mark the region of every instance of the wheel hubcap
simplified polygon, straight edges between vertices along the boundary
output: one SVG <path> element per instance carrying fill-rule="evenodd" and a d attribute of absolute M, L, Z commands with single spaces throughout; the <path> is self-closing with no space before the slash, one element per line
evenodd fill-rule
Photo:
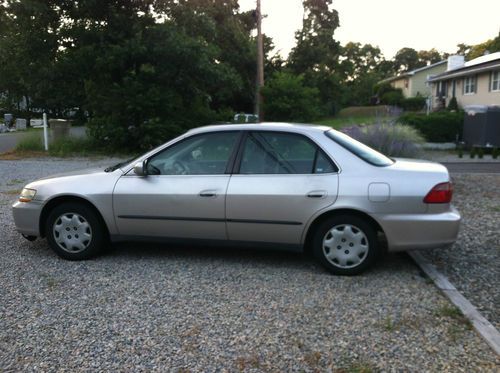
<path fill-rule="evenodd" d="M 325 235 L 323 241 L 323 252 L 326 259 L 333 265 L 340 268 L 352 268 L 358 266 L 366 259 L 369 249 L 368 239 L 361 229 L 349 224 L 343 224 L 332 227 Z"/>
<path fill-rule="evenodd" d="M 67 252 L 74 253 L 78 253 L 86 249 L 89 245 L 92 239 L 92 231 L 90 225 L 84 217 L 76 213 L 65 213 L 57 218 L 53 226 L 53 235 L 56 242 L 60 248 Z"/>

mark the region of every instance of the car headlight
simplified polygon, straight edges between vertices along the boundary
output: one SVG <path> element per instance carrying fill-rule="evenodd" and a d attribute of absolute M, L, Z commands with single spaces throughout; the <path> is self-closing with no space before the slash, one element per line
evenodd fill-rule
<path fill-rule="evenodd" d="M 27 188 L 23 188 L 19 197 L 19 201 L 22 202 L 28 202 L 32 201 L 36 194 L 36 190 Z"/>

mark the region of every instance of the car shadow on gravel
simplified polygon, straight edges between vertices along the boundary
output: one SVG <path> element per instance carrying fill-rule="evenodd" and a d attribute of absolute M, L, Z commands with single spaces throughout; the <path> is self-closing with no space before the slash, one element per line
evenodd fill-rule
<path fill-rule="evenodd" d="M 139 262 L 153 264 L 157 266 L 164 264 L 173 264 L 223 266 L 233 267 L 237 269 L 243 266 L 262 269 L 279 271 L 284 270 L 291 272 L 301 272 L 330 275 L 328 271 L 315 261 L 312 255 L 302 252 L 281 249 L 246 246 L 224 246 L 178 245 L 140 242 L 142 243 L 119 243 L 109 246 L 102 255 L 90 260 L 84 261 L 88 266 L 97 266 L 101 263 L 122 265 Z M 389 253 L 383 255 L 372 268 L 361 275 L 390 276 L 394 274 L 408 272 L 417 268 L 406 253 Z M 57 257 L 55 253 L 49 248 L 45 240 L 37 240 L 29 243 L 21 238 L 17 247 L 24 246 L 25 251 L 23 255 L 28 256 L 37 261 L 47 262 L 52 260 L 71 263 Z"/>
<path fill-rule="evenodd" d="M 168 261 L 191 262 L 211 264 L 217 263 L 221 265 L 238 266 L 242 264 L 254 267 L 263 268 L 287 269 L 291 271 L 308 272 L 330 274 L 327 270 L 315 261 L 311 254 L 298 251 L 248 246 L 244 247 L 220 246 L 211 245 L 207 247 L 197 246 L 182 246 L 152 243 L 117 243 L 100 258 L 124 261 L 140 260 L 145 261 Z M 365 273 L 376 273 L 380 274 L 386 272 L 392 273 L 408 271 L 408 267 L 416 267 L 406 253 L 392 253 L 383 255 L 374 266 Z"/>

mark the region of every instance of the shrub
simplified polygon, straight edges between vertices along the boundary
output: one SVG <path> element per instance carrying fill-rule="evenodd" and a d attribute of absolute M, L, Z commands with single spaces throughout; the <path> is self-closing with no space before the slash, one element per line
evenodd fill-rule
<path fill-rule="evenodd" d="M 400 105 L 404 110 L 409 111 L 420 111 L 424 109 L 425 107 L 426 102 L 426 98 L 421 96 L 415 96 L 417 97 L 412 97 L 404 99 L 401 101 Z"/>
<path fill-rule="evenodd" d="M 413 113 L 408 113 L 404 114 L 397 119 L 399 123 L 409 125 L 417 129 L 424 137 L 429 142 L 452 142 L 456 141 L 457 134 L 460 139 L 462 135 L 464 114 L 462 112 L 448 112 L 444 111 L 429 114 L 429 115 Z"/>
<path fill-rule="evenodd" d="M 497 159 L 499 154 L 499 148 L 496 148 L 496 147 L 492 149 L 492 157 L 493 159 Z"/>
<path fill-rule="evenodd" d="M 404 100 L 404 97 L 402 93 L 401 89 L 391 91 L 387 92 L 380 96 L 380 103 L 395 106 L 400 106 L 402 101 Z"/>
<path fill-rule="evenodd" d="M 386 93 L 394 91 L 396 89 L 389 83 L 382 83 L 374 85 L 373 89 L 373 93 L 379 97 L 383 96 Z"/>
<path fill-rule="evenodd" d="M 420 146 L 424 140 L 417 130 L 409 126 L 398 124 L 380 123 L 364 127 L 355 126 L 347 128 L 343 130 L 346 134 L 383 153 L 390 156 L 401 157 L 415 157 L 420 151 Z"/>
<path fill-rule="evenodd" d="M 304 83 L 303 76 L 297 76 L 287 72 L 277 72 L 266 82 L 266 86 L 262 88 L 262 94 L 264 97 L 264 104 L 265 120 L 276 121 L 285 121 L 306 122 L 316 119 L 320 116 L 321 108 L 320 110 L 319 91 L 315 88 L 307 87 Z"/>
<path fill-rule="evenodd" d="M 457 111 L 459 110 L 458 103 L 456 97 L 452 97 L 450 100 L 450 101 L 447 108 L 448 111 Z"/>

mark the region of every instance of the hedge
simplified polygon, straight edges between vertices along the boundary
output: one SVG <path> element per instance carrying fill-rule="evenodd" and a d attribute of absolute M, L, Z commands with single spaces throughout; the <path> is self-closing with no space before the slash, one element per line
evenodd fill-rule
<path fill-rule="evenodd" d="M 423 135 L 427 142 L 452 142 L 456 141 L 457 133 L 460 140 L 462 137 L 464 114 L 462 111 L 458 112 L 448 112 L 444 111 L 442 112 L 430 113 L 430 115 L 414 113 L 408 113 L 401 115 L 398 119 L 398 123 L 406 124 L 414 127 Z"/>
<path fill-rule="evenodd" d="M 404 99 L 400 102 L 400 106 L 406 111 L 420 111 L 424 109 L 426 104 L 426 98 L 421 96 L 415 96 L 417 97 L 412 97 Z"/>

